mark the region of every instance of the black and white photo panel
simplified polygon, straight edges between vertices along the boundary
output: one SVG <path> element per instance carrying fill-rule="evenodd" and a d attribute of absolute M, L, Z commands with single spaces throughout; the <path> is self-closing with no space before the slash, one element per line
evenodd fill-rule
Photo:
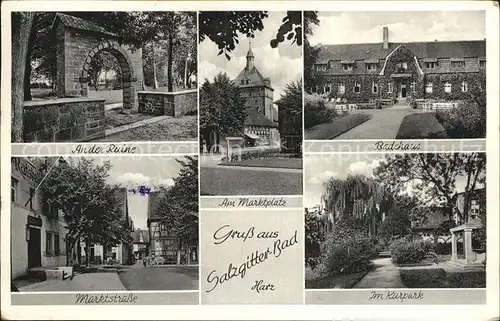
<path fill-rule="evenodd" d="M 235 11 L 227 12 L 208 11 L 199 13 L 200 101 L 200 135 L 201 195 L 302 195 L 302 61 L 302 11 Z"/>
<path fill-rule="evenodd" d="M 198 92 L 197 85 L 197 22 L 196 12 L 178 11 L 42 12 L 12 12 L 12 71 L 12 143 L 68 142 L 183 141 L 197 141 Z"/>
<path fill-rule="evenodd" d="M 469 139 L 486 138 L 486 11 L 385 11 L 369 12 L 359 11 L 345 12 L 307 11 L 303 13 L 305 19 L 304 66 L 305 90 L 304 123 L 306 140 L 413 139 Z M 349 30 L 349 32 L 332 32 L 332 30 Z"/>

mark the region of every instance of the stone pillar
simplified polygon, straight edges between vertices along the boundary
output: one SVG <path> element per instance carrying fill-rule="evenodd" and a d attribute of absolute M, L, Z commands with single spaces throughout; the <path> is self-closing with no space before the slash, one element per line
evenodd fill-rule
<path fill-rule="evenodd" d="M 474 253 L 472 247 L 472 229 L 465 229 L 464 232 L 464 251 L 466 264 L 472 263 L 474 260 Z"/>
<path fill-rule="evenodd" d="M 452 236 L 451 240 L 452 244 L 452 254 L 451 259 L 452 261 L 457 260 L 457 237 L 456 232 L 451 232 L 451 236 Z"/>

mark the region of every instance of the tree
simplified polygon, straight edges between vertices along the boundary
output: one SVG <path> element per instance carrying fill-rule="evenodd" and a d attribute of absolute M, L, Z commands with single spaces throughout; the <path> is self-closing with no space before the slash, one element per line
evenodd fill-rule
<path fill-rule="evenodd" d="M 350 175 L 344 180 L 330 178 L 325 184 L 325 190 L 322 196 L 322 201 L 327 211 L 334 214 L 333 216 L 335 225 L 344 220 L 357 218 L 362 220 L 367 230 L 371 234 L 376 234 L 379 225 L 382 219 L 382 213 L 387 213 L 393 205 L 393 195 L 382 185 L 372 179 L 362 175 Z"/>
<path fill-rule="evenodd" d="M 374 170 L 374 176 L 395 193 L 406 192 L 410 183 L 415 193 L 419 193 L 420 206 L 427 207 L 431 205 L 443 208 L 451 219 L 456 213 L 461 223 L 467 220 L 472 192 L 477 188 L 478 184 L 485 175 L 486 157 L 484 153 L 420 153 L 416 154 L 401 154 L 387 155 L 384 161 Z M 462 176 L 465 180 L 464 193 L 465 200 L 463 210 L 458 207 L 455 199 L 457 178 Z"/>
<path fill-rule="evenodd" d="M 217 45 L 219 50 L 218 55 L 225 54 L 225 57 L 230 61 L 230 54 L 239 42 L 239 36 L 240 34 L 249 38 L 254 38 L 254 32 L 264 30 L 263 20 L 268 17 L 267 11 L 233 11 L 221 12 L 205 11 L 199 13 L 199 43 L 208 38 Z M 287 11 L 281 25 L 277 31 L 276 37 L 270 41 L 270 45 L 273 49 L 286 40 L 298 45 L 302 46 L 302 15 L 300 11 Z"/>
<path fill-rule="evenodd" d="M 23 118 L 24 84 L 26 75 L 24 70 L 29 50 L 29 37 L 33 22 L 34 16 L 34 12 L 13 12 L 12 15 L 12 117 L 12 142 L 23 142 Z"/>
<path fill-rule="evenodd" d="M 220 73 L 214 78 L 212 83 L 206 79 L 200 90 L 200 136 L 207 141 L 209 151 L 215 145 L 216 149 L 219 144 L 219 134 L 230 135 L 238 135 L 243 132 L 244 122 L 246 115 L 244 99 L 240 95 L 239 88 L 235 86 L 232 80 L 224 73 Z"/>
<path fill-rule="evenodd" d="M 198 202 L 198 157 L 186 156 L 186 160 L 177 160 L 182 166 L 179 175 L 174 180 L 174 186 L 168 189 L 163 189 L 159 197 L 153 210 L 156 216 L 161 218 L 162 225 L 165 226 L 172 236 L 176 237 L 184 242 L 178 242 L 178 253 L 177 264 L 181 263 L 180 255 L 183 246 L 192 242 L 198 242 L 198 211 L 199 207 Z"/>
<path fill-rule="evenodd" d="M 319 50 L 318 48 L 311 47 L 308 37 L 313 35 L 312 29 L 312 25 L 319 25 L 319 20 L 316 11 L 304 11 L 304 32 L 305 36 L 304 43 L 304 80 L 307 92 L 311 93 L 310 92 L 310 88 L 312 88 L 314 81 L 313 66 L 316 61 Z"/>
<path fill-rule="evenodd" d="M 87 245 L 91 242 L 98 244 L 105 244 L 113 246 L 129 240 L 128 229 L 128 223 L 124 219 L 122 204 L 117 195 L 119 191 L 117 186 L 109 186 L 105 181 L 111 166 L 108 161 L 102 165 L 95 165 L 91 159 L 79 158 L 71 162 L 60 162 L 59 166 L 55 166 L 47 176 L 42 186 L 42 191 L 45 202 L 57 208 L 62 212 L 67 231 L 66 237 L 67 265 L 72 265 L 74 249 L 80 239 L 84 239 Z"/>

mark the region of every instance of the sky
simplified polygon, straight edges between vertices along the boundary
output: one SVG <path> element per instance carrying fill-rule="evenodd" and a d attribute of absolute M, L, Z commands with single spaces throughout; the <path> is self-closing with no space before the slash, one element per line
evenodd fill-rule
<path fill-rule="evenodd" d="M 246 65 L 246 57 L 249 47 L 249 40 L 251 40 L 251 44 L 255 59 L 255 65 L 264 77 L 270 78 L 274 90 L 274 101 L 277 101 L 281 96 L 287 84 L 293 81 L 299 81 L 302 77 L 302 48 L 286 40 L 279 44 L 278 48 L 271 48 L 270 42 L 276 35 L 282 20 L 286 14 L 285 12 L 269 12 L 269 16 L 263 20 L 264 27 L 262 31 L 255 32 L 255 38 L 249 39 L 244 35 L 238 34 L 239 44 L 236 44 L 236 48 L 230 53 L 231 57 L 230 62 L 225 58 L 224 54 L 218 56 L 218 47 L 207 38 L 199 45 L 199 63 L 200 83 L 204 82 L 205 78 L 211 80 L 220 72 L 226 72 L 230 78 L 234 79 Z"/>
<path fill-rule="evenodd" d="M 459 11 L 381 12 L 361 12 L 319 12 L 318 17 L 320 21 L 319 25 L 313 27 L 313 35 L 308 38 L 311 45 L 322 44 L 376 43 L 382 43 L 382 31 L 384 26 L 388 26 L 389 36 L 389 42 L 435 41 L 472 40 L 484 40 L 485 36 L 485 11 Z"/>
<path fill-rule="evenodd" d="M 161 186 L 172 186 L 174 183 L 173 178 L 177 176 L 182 166 L 175 159 L 175 157 L 159 156 L 106 156 L 92 157 L 95 164 L 102 165 L 104 161 L 110 160 L 112 166 L 107 179 L 108 184 L 118 184 L 125 187 L 129 190 L 133 188 L 137 189 L 141 185 L 145 185 L 153 190 Z M 138 193 L 134 194 L 128 191 L 128 200 L 129 214 L 134 222 L 134 228 L 147 229 L 147 213 L 148 195 L 143 196 Z"/>
<path fill-rule="evenodd" d="M 386 156 L 383 154 L 339 154 L 335 155 L 321 155 L 307 156 L 304 158 L 305 178 L 305 192 L 304 201 L 305 207 L 312 207 L 321 203 L 321 196 L 324 191 L 323 185 L 330 178 L 334 178 L 344 180 L 350 175 L 361 175 L 373 177 L 373 171 Z M 461 192 L 465 189 L 466 181 L 465 177 L 459 176 L 456 180 L 456 190 Z"/>

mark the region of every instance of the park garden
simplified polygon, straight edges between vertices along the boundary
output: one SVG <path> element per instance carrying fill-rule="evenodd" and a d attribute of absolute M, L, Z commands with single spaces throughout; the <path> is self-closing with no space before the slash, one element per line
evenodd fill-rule
<path fill-rule="evenodd" d="M 485 154 L 455 154 L 421 154 L 387 155 L 373 168 L 373 175 L 348 175 L 345 179 L 329 178 L 323 185 L 322 204 L 312 208 L 306 208 L 305 215 L 306 250 L 306 288 L 476 288 L 485 287 L 486 235 Z"/>

